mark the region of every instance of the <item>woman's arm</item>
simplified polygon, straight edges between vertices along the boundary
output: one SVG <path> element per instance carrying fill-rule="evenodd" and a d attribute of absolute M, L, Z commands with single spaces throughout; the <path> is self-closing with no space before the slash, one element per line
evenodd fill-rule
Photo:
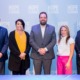
<path fill-rule="evenodd" d="M 73 43 L 71 44 L 70 45 L 70 54 L 68 62 L 70 62 L 72 59 L 74 52 L 74 45 L 76 44 Z"/>
<path fill-rule="evenodd" d="M 65 66 L 66 66 L 67 69 L 70 68 L 71 61 L 74 53 L 74 45 L 76 44 L 73 43 L 71 44 L 70 45 L 70 55 L 68 61 Z"/>

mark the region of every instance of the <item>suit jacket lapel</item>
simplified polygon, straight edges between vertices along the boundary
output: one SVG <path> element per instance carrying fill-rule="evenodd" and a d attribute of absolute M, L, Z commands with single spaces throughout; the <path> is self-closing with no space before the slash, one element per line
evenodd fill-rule
<path fill-rule="evenodd" d="M 48 25 L 46 25 L 46 27 L 44 35 L 44 39 L 46 39 L 48 31 Z"/>
<path fill-rule="evenodd" d="M 43 39 L 42 36 L 41 28 L 40 23 L 38 27 L 39 33 L 40 36 L 39 36 L 41 40 Z"/>
<path fill-rule="evenodd" d="M 40 24 L 39 24 L 38 28 L 40 36 L 39 36 L 42 41 L 44 41 L 47 36 L 46 36 L 48 32 L 48 25 L 46 23 L 46 26 L 44 34 L 44 39 L 42 36 L 41 28 Z"/>

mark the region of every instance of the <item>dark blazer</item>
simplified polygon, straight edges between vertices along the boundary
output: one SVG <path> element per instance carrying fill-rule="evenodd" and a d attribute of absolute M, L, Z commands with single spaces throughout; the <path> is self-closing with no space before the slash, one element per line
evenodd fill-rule
<path fill-rule="evenodd" d="M 15 31 L 12 31 L 9 36 L 9 44 L 10 52 L 9 63 L 8 68 L 13 71 L 19 71 L 21 60 L 19 57 L 20 53 L 20 51 L 16 42 L 15 37 Z M 30 62 L 29 53 L 30 49 L 29 40 L 29 34 L 26 32 L 25 31 L 27 38 L 27 44 L 25 52 L 26 54 L 25 63 L 24 68 L 27 69 L 30 67 Z"/>
<path fill-rule="evenodd" d="M 0 62 L 4 61 L 8 58 L 7 55 L 8 43 L 9 42 L 8 39 L 8 33 L 7 29 L 0 26 L 0 51 L 3 55 L 1 59 L 0 57 Z"/>
<path fill-rule="evenodd" d="M 40 24 L 33 26 L 30 34 L 30 43 L 32 47 L 31 58 L 35 59 L 39 59 L 43 57 L 45 59 L 53 59 L 55 57 L 54 53 L 54 49 L 53 48 L 56 43 L 56 39 L 55 28 L 52 26 L 48 24 L 46 26 L 45 35 L 44 33 L 44 38 L 42 38 L 41 29 Z M 48 50 L 44 56 L 43 56 L 38 53 L 38 49 L 40 48 L 44 48 L 45 46 Z"/>
<path fill-rule="evenodd" d="M 75 41 L 75 49 L 77 54 L 80 54 L 80 29 L 77 33 L 77 35 Z"/>

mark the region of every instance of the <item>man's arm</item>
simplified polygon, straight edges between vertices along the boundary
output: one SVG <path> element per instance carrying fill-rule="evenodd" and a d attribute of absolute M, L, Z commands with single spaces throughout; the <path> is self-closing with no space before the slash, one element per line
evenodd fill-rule
<path fill-rule="evenodd" d="M 6 30 L 4 40 L 4 44 L 2 49 L 1 52 L 3 55 L 4 55 L 8 48 L 9 41 L 8 36 L 8 32 L 6 28 Z"/>
<path fill-rule="evenodd" d="M 31 46 L 37 51 L 38 51 L 39 47 L 35 42 L 34 37 L 33 27 L 30 34 L 30 41 L 29 41 Z"/>
<path fill-rule="evenodd" d="M 79 43 L 80 43 L 79 37 L 79 33 L 77 33 L 77 35 L 75 39 L 75 49 L 78 55 L 79 53 L 80 55 L 80 47 Z"/>
<path fill-rule="evenodd" d="M 45 47 L 47 51 L 51 49 L 51 48 L 55 46 L 56 42 L 56 38 L 55 27 L 52 35 L 52 39 L 50 43 Z"/>

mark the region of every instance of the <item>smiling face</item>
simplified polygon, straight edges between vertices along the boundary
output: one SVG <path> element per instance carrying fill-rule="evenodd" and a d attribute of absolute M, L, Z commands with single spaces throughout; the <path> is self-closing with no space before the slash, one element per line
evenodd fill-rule
<path fill-rule="evenodd" d="M 41 26 L 42 25 L 46 25 L 47 21 L 47 15 L 43 13 L 41 14 L 40 14 L 39 18 Z"/>
<path fill-rule="evenodd" d="M 59 38 L 58 42 L 62 41 L 61 40 L 61 37 L 66 37 L 66 44 L 69 38 L 70 38 L 70 34 L 69 29 L 67 25 L 62 25 L 59 30 Z"/>
<path fill-rule="evenodd" d="M 19 21 L 17 21 L 16 25 L 16 29 L 19 31 L 23 31 L 24 30 L 23 27 L 22 23 Z"/>
<path fill-rule="evenodd" d="M 66 37 L 64 36 L 68 36 L 68 30 L 64 27 L 62 27 L 61 30 L 61 36 Z"/>

